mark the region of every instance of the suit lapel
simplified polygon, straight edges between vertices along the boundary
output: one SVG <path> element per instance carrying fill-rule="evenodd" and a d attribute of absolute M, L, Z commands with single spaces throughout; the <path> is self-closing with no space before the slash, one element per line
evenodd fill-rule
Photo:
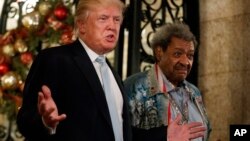
<path fill-rule="evenodd" d="M 94 93 L 93 94 L 94 97 L 96 101 L 96 103 L 100 111 L 111 127 L 112 127 L 111 120 L 109 114 L 108 108 L 105 96 L 103 89 L 99 80 L 99 78 L 91 61 L 88 55 L 84 49 L 79 41 L 77 40 L 74 45 L 74 59 L 76 63 L 76 64 L 80 69 L 82 73 L 86 78 L 86 79 L 89 83 Z"/>

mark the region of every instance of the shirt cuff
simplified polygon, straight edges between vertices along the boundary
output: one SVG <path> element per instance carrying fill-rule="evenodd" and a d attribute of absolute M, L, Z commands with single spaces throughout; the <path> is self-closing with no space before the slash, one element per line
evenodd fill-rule
<path fill-rule="evenodd" d="M 56 129 L 57 125 L 55 128 L 50 127 L 47 125 L 46 124 L 43 117 L 42 116 L 42 121 L 44 125 L 48 131 L 49 134 L 52 135 L 56 134 Z"/>

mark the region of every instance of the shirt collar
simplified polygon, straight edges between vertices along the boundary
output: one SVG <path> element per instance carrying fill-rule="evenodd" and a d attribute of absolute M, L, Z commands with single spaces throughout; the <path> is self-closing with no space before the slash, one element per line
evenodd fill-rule
<path fill-rule="evenodd" d="M 95 62 L 96 59 L 99 55 L 89 48 L 84 42 L 84 41 L 79 38 L 78 38 L 83 47 L 86 51 L 92 62 Z"/>

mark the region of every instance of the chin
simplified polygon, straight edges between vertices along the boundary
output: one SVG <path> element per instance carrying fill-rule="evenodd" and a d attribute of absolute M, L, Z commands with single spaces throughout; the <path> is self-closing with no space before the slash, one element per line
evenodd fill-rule
<path fill-rule="evenodd" d="M 114 50 L 114 47 L 105 47 L 104 52 L 107 53 L 108 53 Z"/>
<path fill-rule="evenodd" d="M 117 46 L 114 44 L 109 44 L 104 46 L 106 47 L 104 48 L 112 50 Z"/>
<path fill-rule="evenodd" d="M 181 82 L 185 80 L 186 78 L 186 74 L 185 76 L 183 75 L 184 76 L 179 76 L 178 75 L 177 80 L 180 80 L 177 82 Z"/>

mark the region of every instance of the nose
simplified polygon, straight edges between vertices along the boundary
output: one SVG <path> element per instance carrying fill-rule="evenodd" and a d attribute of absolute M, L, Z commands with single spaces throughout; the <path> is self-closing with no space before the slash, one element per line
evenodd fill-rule
<path fill-rule="evenodd" d="M 183 65 L 187 66 L 191 64 L 191 60 L 189 59 L 187 55 L 182 55 L 182 57 L 180 59 L 180 63 Z"/>
<path fill-rule="evenodd" d="M 117 24 L 115 20 L 116 19 L 110 18 L 108 24 L 108 29 L 111 30 L 116 30 L 117 26 Z"/>

